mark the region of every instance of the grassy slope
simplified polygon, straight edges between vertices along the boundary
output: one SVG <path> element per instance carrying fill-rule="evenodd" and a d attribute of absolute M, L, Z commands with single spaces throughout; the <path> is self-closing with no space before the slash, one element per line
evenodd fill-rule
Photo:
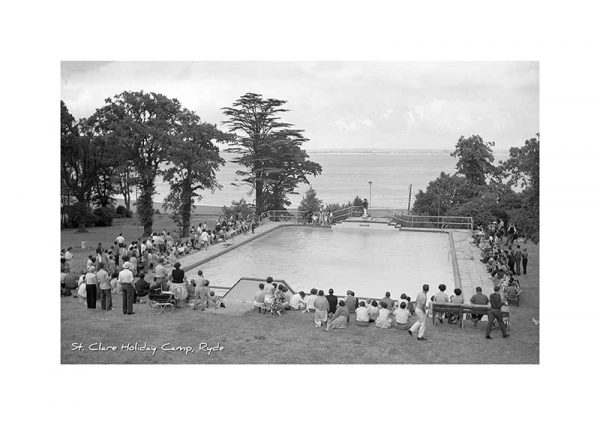
<path fill-rule="evenodd" d="M 429 319 L 425 342 L 418 342 L 406 332 L 394 329 L 360 328 L 351 323 L 349 328 L 328 333 L 313 327 L 312 315 L 293 312 L 279 318 L 249 312 L 240 317 L 226 316 L 191 310 L 186 308 L 169 315 L 156 315 L 150 312 L 147 304 L 135 305 L 133 316 L 122 316 L 120 296 L 115 299 L 115 311 L 106 313 L 99 310 L 89 312 L 73 298 L 62 298 L 62 320 L 61 362 L 66 363 L 269 363 L 493 363 L 539 363 L 539 328 L 531 321 L 532 316 L 539 320 L 539 294 L 538 247 L 530 244 L 530 274 L 520 279 L 524 289 L 521 306 L 512 310 L 510 339 L 502 339 L 498 330 L 494 331 L 492 341 L 484 340 L 484 326 L 474 329 L 467 321 L 463 330 L 453 325 L 444 324 L 432 327 Z M 185 345 L 197 346 L 201 341 L 213 346 L 218 342 L 226 348 L 209 356 L 204 352 L 196 352 L 188 355 L 158 351 L 154 357 L 149 353 L 119 351 L 100 353 L 71 351 L 71 342 L 82 342 L 85 346 L 98 341 L 107 344 L 139 343 Z"/>

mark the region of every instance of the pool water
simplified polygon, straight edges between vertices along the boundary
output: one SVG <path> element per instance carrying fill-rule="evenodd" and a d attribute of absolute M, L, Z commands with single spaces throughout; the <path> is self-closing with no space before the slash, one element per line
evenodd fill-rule
<path fill-rule="evenodd" d="M 192 278 L 200 268 L 213 285 L 230 287 L 242 277 L 271 277 L 285 280 L 295 291 L 302 290 L 308 292 L 312 287 L 326 291 L 332 287 L 337 295 L 345 295 L 350 288 L 360 297 L 383 297 L 388 290 L 394 299 L 405 293 L 414 299 L 424 283 L 430 284 L 430 294 L 436 293 L 438 284 L 443 283 L 448 287 L 446 293 L 451 294 L 454 287 L 454 282 L 448 235 L 444 233 L 385 231 L 361 229 L 319 228 L 305 227 L 284 227 L 259 238 L 185 273 Z"/>

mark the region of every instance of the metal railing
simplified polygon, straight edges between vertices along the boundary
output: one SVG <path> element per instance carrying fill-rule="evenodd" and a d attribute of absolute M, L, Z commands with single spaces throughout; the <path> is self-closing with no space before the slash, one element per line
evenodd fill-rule
<path fill-rule="evenodd" d="M 388 208 L 369 208 L 368 213 L 371 217 L 382 218 L 387 218 L 391 221 L 404 227 L 415 228 L 459 229 L 466 229 L 473 230 L 473 217 L 409 215 L 404 213 L 405 210 Z M 304 216 L 304 212 L 297 209 L 290 209 L 286 210 L 272 210 L 262 213 L 261 218 L 266 219 L 270 221 L 281 222 L 304 223 L 306 220 Z M 333 212 L 331 224 L 338 223 L 352 217 L 361 217 L 364 212 L 363 208 L 359 206 L 351 206 Z"/>
<path fill-rule="evenodd" d="M 394 222 L 404 227 L 417 228 L 457 229 L 466 229 L 473 230 L 473 221 L 472 217 L 446 216 L 429 216 L 413 215 L 399 214 L 392 218 Z"/>

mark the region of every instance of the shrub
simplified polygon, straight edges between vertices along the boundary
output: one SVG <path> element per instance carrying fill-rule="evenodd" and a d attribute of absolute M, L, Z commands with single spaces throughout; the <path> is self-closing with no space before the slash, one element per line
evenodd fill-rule
<path fill-rule="evenodd" d="M 78 202 L 74 204 L 64 207 L 64 212 L 67 217 L 65 225 L 68 227 L 75 228 L 80 226 L 80 224 L 84 224 L 87 226 L 94 223 L 96 219 L 89 206 L 84 203 Z"/>
<path fill-rule="evenodd" d="M 114 219 L 116 214 L 114 209 L 110 207 L 101 207 L 94 209 L 93 214 L 95 217 L 95 225 L 98 227 L 112 226 L 113 219 Z"/>
<path fill-rule="evenodd" d="M 121 217 L 125 217 L 127 218 L 131 217 L 131 215 L 130 211 L 127 210 L 125 206 L 121 205 L 119 205 L 116 209 L 116 216 L 117 218 Z"/>

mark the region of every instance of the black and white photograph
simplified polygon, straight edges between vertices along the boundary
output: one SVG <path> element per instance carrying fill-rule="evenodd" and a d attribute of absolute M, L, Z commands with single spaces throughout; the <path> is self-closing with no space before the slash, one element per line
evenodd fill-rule
<path fill-rule="evenodd" d="M 355 424 L 482 421 L 488 424 L 593 423 L 599 369 L 595 318 L 598 167 L 600 145 L 595 141 L 600 99 L 597 14 L 592 1 L 507 0 L 501 4 L 471 0 L 409 2 L 404 0 L 209 1 L 106 0 L 102 2 L 9 2 L 3 9 L 2 108 L 4 293 L 2 308 L 2 374 L 5 384 L 3 418 L 10 424 L 230 423 Z"/>
<path fill-rule="evenodd" d="M 61 62 L 61 359 L 62 363 L 393 364 L 539 364 L 539 62 Z"/>

